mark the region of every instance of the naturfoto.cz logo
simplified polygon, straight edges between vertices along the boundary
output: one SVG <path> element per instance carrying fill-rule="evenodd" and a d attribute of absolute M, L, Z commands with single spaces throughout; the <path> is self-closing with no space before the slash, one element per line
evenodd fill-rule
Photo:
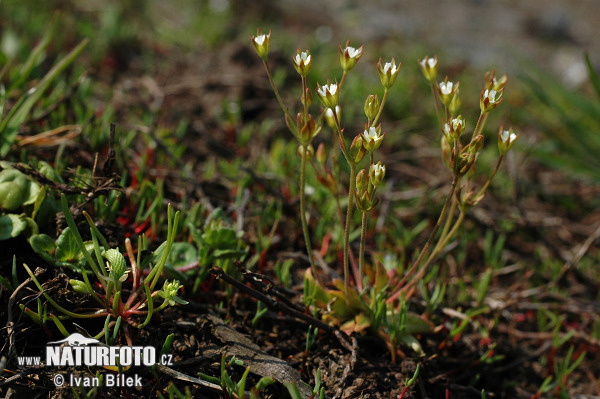
<path fill-rule="evenodd" d="M 133 366 L 151 366 L 156 364 L 156 351 L 154 347 L 148 346 L 144 347 L 140 346 L 125 346 L 121 347 L 117 346 L 106 346 L 99 341 L 93 338 L 87 338 L 77 332 L 62 340 L 47 343 L 50 345 L 67 343 L 69 345 L 63 346 L 46 346 L 46 366 L 110 366 L 115 367 L 120 366 L 124 367 Z M 171 359 L 167 357 L 161 360 L 161 364 Z"/>

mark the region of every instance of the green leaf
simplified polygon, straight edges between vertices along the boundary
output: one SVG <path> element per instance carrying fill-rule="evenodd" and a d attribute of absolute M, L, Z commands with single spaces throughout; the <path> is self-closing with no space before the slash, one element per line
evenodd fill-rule
<path fill-rule="evenodd" d="M 233 259 L 240 258 L 247 254 L 245 250 L 227 249 L 218 249 L 213 252 L 213 257 L 216 259 Z"/>
<path fill-rule="evenodd" d="M 55 264 L 52 255 L 56 247 L 53 239 L 49 236 L 45 234 L 36 234 L 29 237 L 29 242 L 33 250 L 46 261 L 51 264 Z"/>
<path fill-rule="evenodd" d="M 72 232 L 68 226 L 62 233 L 59 237 L 56 242 L 56 247 L 55 256 L 57 260 L 65 262 L 73 262 L 79 260 L 79 256 L 80 252 L 75 238 Z"/>
<path fill-rule="evenodd" d="M 167 263 L 170 267 L 175 268 L 188 265 L 198 260 L 198 252 L 192 244 L 184 242 L 177 242 L 173 243 L 172 247 L 167 259 Z"/>
<path fill-rule="evenodd" d="M 228 228 L 224 227 L 220 227 L 220 228 L 213 230 L 208 231 L 204 233 L 203 238 L 206 243 L 211 247 L 217 249 L 234 249 L 237 245 L 237 236 L 235 230 Z"/>
<path fill-rule="evenodd" d="M 27 220 L 23 217 L 13 214 L 5 214 L 0 216 L 0 240 L 5 240 L 16 237 L 28 227 Z"/>

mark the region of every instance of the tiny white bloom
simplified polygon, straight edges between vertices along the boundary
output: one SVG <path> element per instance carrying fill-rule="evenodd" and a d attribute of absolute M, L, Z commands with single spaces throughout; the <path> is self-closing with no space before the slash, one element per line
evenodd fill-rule
<path fill-rule="evenodd" d="M 443 95 L 450 95 L 452 92 L 453 86 L 453 82 L 441 82 L 439 85 L 441 91 Z"/>
<path fill-rule="evenodd" d="M 255 38 L 255 42 L 259 45 L 263 45 L 264 42 L 266 38 L 266 36 L 267 35 L 264 34 L 260 35 Z"/>
<path fill-rule="evenodd" d="M 516 140 L 517 136 L 515 133 L 508 130 L 504 130 L 501 134 L 501 138 L 502 142 L 507 143 L 505 144 L 510 144 Z"/>
<path fill-rule="evenodd" d="M 296 55 L 295 58 L 296 64 L 300 65 L 300 64 L 303 60 L 304 64 L 306 64 L 310 63 L 311 57 L 307 52 L 301 52 L 301 53 Z"/>
<path fill-rule="evenodd" d="M 395 74 L 397 70 L 397 66 L 396 65 L 391 63 L 392 62 L 386 62 L 383 69 L 383 72 L 387 74 L 389 69 L 390 71 L 391 69 L 391 75 Z"/>
<path fill-rule="evenodd" d="M 437 60 L 434 58 L 428 58 L 427 61 L 427 63 L 430 68 L 434 68 L 437 64 Z"/>
<path fill-rule="evenodd" d="M 328 90 L 331 95 L 335 95 L 335 94 L 337 91 L 337 84 L 333 83 L 329 85 L 326 84 L 317 89 L 318 93 L 322 96 L 326 96 L 327 94 L 327 92 Z"/>
<path fill-rule="evenodd" d="M 345 48 L 345 50 L 351 58 L 355 58 L 360 55 L 360 51 L 359 50 L 349 46 Z"/>
<path fill-rule="evenodd" d="M 485 90 L 484 94 L 484 98 L 488 98 L 491 105 L 497 102 L 496 96 L 497 92 L 494 90 Z"/>
<path fill-rule="evenodd" d="M 370 140 L 376 141 L 379 137 L 379 136 L 375 128 L 376 127 L 370 127 L 368 131 L 366 130 L 364 130 L 363 135 L 364 139 L 368 142 L 372 141 Z"/>
<path fill-rule="evenodd" d="M 371 165 L 371 169 L 374 175 L 378 177 L 385 173 L 385 166 L 378 162 L 379 163 Z"/>

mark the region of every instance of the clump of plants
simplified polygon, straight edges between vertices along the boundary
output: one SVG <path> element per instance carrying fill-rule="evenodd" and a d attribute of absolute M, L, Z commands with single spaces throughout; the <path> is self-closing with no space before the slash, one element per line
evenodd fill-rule
<path fill-rule="evenodd" d="M 309 50 L 298 50 L 292 57 L 292 62 L 301 79 L 300 109 L 295 113 L 285 103 L 274 81 L 272 71 L 268 61 L 271 33 L 262 33 L 259 29 L 256 36 L 251 36 L 252 43 L 263 63 L 274 93 L 282 109 L 287 127 L 298 144 L 298 153 L 301 159 L 299 172 L 300 218 L 310 267 L 307 271 L 304 296 L 307 306 L 315 304 L 325 313 L 323 318 L 349 331 L 361 331 L 367 329 L 387 340 L 394 359 L 398 343 L 407 344 L 418 352 L 422 351 L 413 334 L 431 331 L 431 324 L 409 312 L 407 302 L 444 249 L 463 223 L 466 212 L 482 200 L 506 153 L 510 150 L 518 136 L 513 130 L 500 127 L 497 137 L 499 156 L 495 168 L 482 185 L 477 185 L 476 163 L 486 141 L 482 133 L 489 115 L 503 100 L 503 92 L 508 80 L 507 74 L 498 78 L 494 72 L 485 74 L 485 84 L 480 93 L 480 114 L 469 135 L 466 119 L 460 115 L 460 84 L 446 78 L 438 82 L 438 57 L 426 57 L 419 61 L 420 68 L 431 89 L 439 124 L 441 157 L 449 172 L 449 183 L 441 212 L 426 241 L 409 267 L 388 271 L 378 262 L 370 264 L 364 257 L 369 216 L 378 205 L 378 189 L 385 184 L 386 167 L 378 152 L 386 135 L 380 120 L 391 89 L 395 83 L 401 68 L 394 58 L 388 61 L 378 60 L 376 68 L 384 92 L 368 94 L 364 104 L 365 124 L 356 134 L 343 126 L 340 116 L 344 108 L 343 97 L 344 85 L 350 72 L 364 54 L 364 46 L 352 47 L 349 42 L 339 47 L 341 74 L 340 80 L 328 78 L 324 84 L 317 83 L 316 88 L 309 88 L 307 78 L 314 60 Z M 347 199 L 345 220 L 340 221 L 343 225 L 343 281 L 333 281 L 333 287 L 323 281 L 314 258 L 306 215 L 306 176 L 308 165 L 312 167 L 319 180 L 330 193 L 332 199 L 341 207 L 340 195 L 345 191 Z M 358 265 L 353 265 L 349 233 L 355 228 L 353 215 L 357 210 L 361 216 Z M 333 146 L 328 150 L 323 142 L 315 150 L 312 145 L 316 137 L 326 130 L 326 126 L 331 126 Z M 347 167 L 350 176 L 344 178 L 341 166 Z M 313 92 L 319 100 L 318 109 L 313 102 Z"/>
<path fill-rule="evenodd" d="M 46 292 L 31 269 L 24 264 L 25 269 L 37 287 L 46 299 L 59 314 L 57 317 L 38 302 L 38 310 L 34 311 L 22 305 L 22 310 L 31 317 L 33 321 L 42 324 L 51 319 L 65 336 L 70 335 L 61 321 L 68 318 L 82 319 L 97 318 L 106 318 L 105 327 L 95 338 L 105 337 L 107 344 L 114 342 L 121 327 L 129 347 L 132 343 L 130 328 L 143 329 L 155 314 L 168 306 L 188 303 L 177 296 L 181 287 L 178 280 L 165 280 L 161 289 L 157 287 L 173 245 L 181 212 L 173 212 L 171 206 L 168 207 L 168 233 L 166 241 L 153 252 L 145 256 L 147 244 L 141 235 L 138 240 L 137 257 L 134 253 L 130 240 L 126 239 L 125 244 L 129 266 L 124 255 L 117 248 L 111 248 L 88 214 L 83 212 L 90 226 L 91 240 L 84 242 L 72 216 L 69 211 L 67 200 L 64 194 L 61 198 L 62 207 L 68 227 L 55 242 L 46 235 L 33 236 L 31 241 L 33 247 L 47 258 L 51 259 L 51 254 L 64 261 L 59 263 L 63 266 L 70 265 L 72 270 L 80 275 L 81 279 L 70 279 L 69 283 L 77 294 L 88 296 L 97 308 L 86 312 L 80 312 L 69 310 L 62 306 Z M 155 300 L 160 303 L 155 306 Z"/>

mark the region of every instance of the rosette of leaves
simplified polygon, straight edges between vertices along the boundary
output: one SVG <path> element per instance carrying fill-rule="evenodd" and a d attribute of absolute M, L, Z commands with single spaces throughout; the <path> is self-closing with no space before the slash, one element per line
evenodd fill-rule
<path fill-rule="evenodd" d="M 109 246 L 106 240 L 96 227 L 91 217 L 84 212 L 90 228 L 92 240 L 88 242 L 83 241 L 73 218 L 69 212 L 67 201 L 64 195 L 60 199 L 68 227 L 55 242 L 47 236 L 41 235 L 33 236 L 30 241 L 33 248 L 51 263 L 58 265 L 67 265 L 80 274 L 80 278 L 70 280 L 70 284 L 77 293 L 90 296 L 98 305 L 96 310 L 85 313 L 79 313 L 66 309 L 57 303 L 43 288 L 27 265 L 23 266 L 51 306 L 65 317 L 74 318 L 87 318 L 106 317 L 105 329 L 95 337 L 100 338 L 111 328 L 124 327 L 126 341 L 131 344 L 129 331 L 130 327 L 143 328 L 148 324 L 153 314 L 176 303 L 184 304 L 188 303 L 177 296 L 181 286 L 177 280 L 164 282 L 161 289 L 156 289 L 173 245 L 179 219 L 180 212 L 173 213 L 170 204 L 168 208 L 168 232 L 167 239 L 158 250 L 142 259 L 143 247 L 141 236 L 138 240 L 138 253 L 136 259 L 129 243 L 128 248 L 129 265 L 121 252 Z M 22 306 L 23 310 L 35 321 L 45 320 L 42 315 Z M 50 319 L 55 322 L 63 334 L 67 332 L 61 324 L 59 318 L 55 317 Z M 153 301 L 163 299 L 159 306 L 155 306 Z"/>

